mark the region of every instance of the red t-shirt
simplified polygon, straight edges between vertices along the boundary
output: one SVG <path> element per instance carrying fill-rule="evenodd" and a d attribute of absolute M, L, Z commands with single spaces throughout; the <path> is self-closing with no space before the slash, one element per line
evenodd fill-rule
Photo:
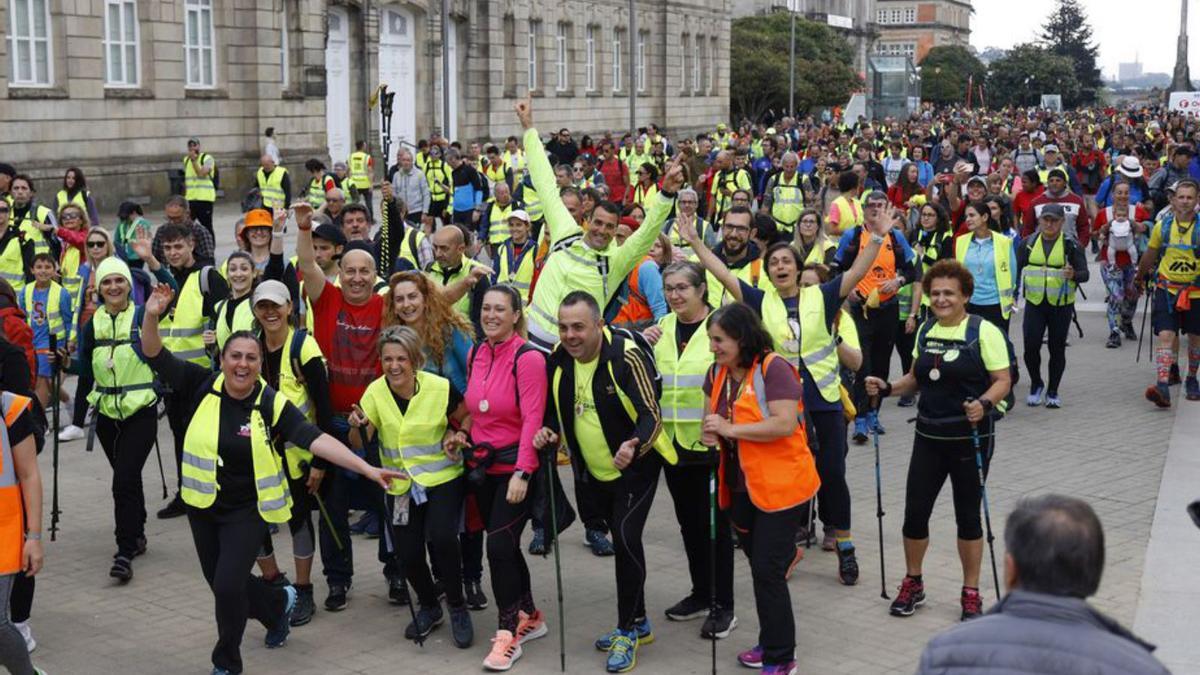
<path fill-rule="evenodd" d="M 1093 230 L 1098 236 L 1102 228 L 1112 217 L 1114 207 L 1110 206 L 1099 210 L 1093 224 Z M 1151 220 L 1150 214 L 1140 206 L 1135 206 L 1133 216 L 1130 220 L 1133 225 Z M 1127 266 L 1133 263 L 1127 251 L 1117 251 L 1116 261 L 1118 266 Z M 1099 256 L 1101 260 L 1107 260 L 1107 239 L 1102 240 Z"/>
<path fill-rule="evenodd" d="M 333 412 L 346 415 L 361 398 L 367 386 L 382 373 L 377 352 L 377 341 L 381 328 L 384 305 L 384 297 L 374 293 L 364 305 L 353 305 L 345 301 L 341 288 L 327 280 L 317 301 L 313 304 L 314 336 L 327 361 L 330 395 Z"/>

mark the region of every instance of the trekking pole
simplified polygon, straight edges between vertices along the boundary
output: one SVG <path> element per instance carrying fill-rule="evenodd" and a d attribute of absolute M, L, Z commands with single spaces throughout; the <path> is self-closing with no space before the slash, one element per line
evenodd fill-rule
<path fill-rule="evenodd" d="M 986 480 L 980 436 L 977 423 L 971 423 L 971 431 L 976 463 L 981 491 L 981 498 L 984 514 L 986 530 L 986 535 L 989 552 L 994 584 L 998 601 L 1000 598 L 1000 589 L 994 549 L 994 537 L 990 517 L 990 508 L 986 488 Z M 976 399 L 968 399 L 969 402 Z"/>
<path fill-rule="evenodd" d="M 716 492 L 717 466 L 715 462 L 710 470 L 709 483 L 709 525 L 710 555 L 709 560 L 710 614 L 715 614 L 717 604 L 715 559 L 717 554 L 716 533 Z M 713 675 L 717 674 L 716 655 L 717 636 L 715 630 L 711 636 L 711 666 Z"/>
<path fill-rule="evenodd" d="M 165 480 L 165 475 L 157 434 L 154 441 L 158 465 L 160 472 L 160 478 L 162 482 L 162 492 L 164 501 L 168 498 L 168 489 Z"/>
<path fill-rule="evenodd" d="M 557 591 L 557 601 L 559 616 L 558 626 L 560 651 L 560 671 L 565 673 L 565 624 L 564 601 L 561 570 L 556 507 L 555 501 L 554 476 L 552 472 L 557 471 L 553 447 L 548 454 L 548 459 L 541 462 L 547 473 L 548 503 L 550 514 L 550 530 L 554 554 Z"/>
<path fill-rule="evenodd" d="M 60 444 L 58 430 L 60 421 L 59 410 L 59 368 L 57 348 L 58 344 L 57 336 L 51 332 L 49 336 L 50 350 L 52 359 L 51 366 L 52 373 L 51 380 L 51 393 L 54 403 L 52 411 L 52 418 L 53 424 L 51 432 L 53 436 L 53 452 L 52 456 L 53 466 L 52 513 L 50 529 L 51 541 L 56 541 L 56 538 L 61 511 L 59 505 L 59 456 Z"/>
<path fill-rule="evenodd" d="M 1141 324 L 1141 329 L 1138 338 L 1138 346 L 1136 362 L 1140 363 L 1140 358 L 1146 330 L 1146 323 L 1149 312 L 1151 300 L 1151 294 L 1150 289 L 1146 289 L 1143 293 L 1146 299 L 1144 305 Z"/>
<path fill-rule="evenodd" d="M 878 425 L 873 425 L 872 429 L 874 452 L 874 459 L 878 529 L 881 578 L 881 598 L 890 599 L 886 589 L 885 551 L 883 537 L 883 518 L 885 514 L 882 505 L 881 470 Z M 871 403 L 878 414 L 880 406 L 880 398 L 872 397 Z"/>
<path fill-rule="evenodd" d="M 384 504 L 384 513 L 388 521 L 381 526 L 381 533 L 385 538 L 385 545 L 390 553 L 394 556 L 396 555 L 389 535 L 391 526 L 394 518 L 393 511 L 389 506 L 386 491 L 383 496 Z M 419 647 L 422 647 L 426 637 L 421 635 L 418 629 L 418 619 L 415 605 L 419 600 L 415 593 L 409 599 L 408 604 L 415 632 L 413 640 Z"/>

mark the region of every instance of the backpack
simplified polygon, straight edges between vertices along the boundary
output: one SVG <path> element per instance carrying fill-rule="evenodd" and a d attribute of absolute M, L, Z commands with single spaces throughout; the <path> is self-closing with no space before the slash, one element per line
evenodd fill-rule
<path fill-rule="evenodd" d="M 1009 359 L 1009 371 L 1011 379 L 1011 385 L 1010 390 L 996 410 L 1002 415 L 1011 410 L 1015 402 L 1014 392 L 1019 381 L 1019 370 L 1014 348 L 1011 341 L 1002 330 Z M 967 327 L 964 338 L 965 349 L 977 363 L 982 364 L 982 355 L 979 345 L 981 326 L 984 319 L 976 314 L 969 314 Z M 931 316 L 918 330 L 917 343 L 918 354 L 924 350 L 926 334 L 936 322 L 936 318 Z"/>
<path fill-rule="evenodd" d="M 17 307 L 0 309 L 0 314 L 3 318 L 3 329 L 5 337 L 9 342 L 23 350 L 30 368 L 31 383 L 37 373 L 35 352 L 33 344 L 33 332 L 26 319 L 24 312 Z"/>

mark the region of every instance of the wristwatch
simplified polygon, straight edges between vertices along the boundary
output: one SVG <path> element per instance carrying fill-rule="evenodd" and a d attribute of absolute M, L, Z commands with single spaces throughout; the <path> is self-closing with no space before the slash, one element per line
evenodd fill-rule
<path fill-rule="evenodd" d="M 982 397 L 979 400 L 982 407 L 985 415 L 989 413 L 993 409 L 995 404 L 989 399 Z"/>
<path fill-rule="evenodd" d="M 532 474 L 526 471 L 520 469 L 514 470 L 514 476 L 521 478 L 522 480 L 529 481 L 532 475 Z"/>
<path fill-rule="evenodd" d="M 885 240 L 883 236 L 877 233 L 872 233 L 871 240 L 873 243 L 882 244 Z"/>

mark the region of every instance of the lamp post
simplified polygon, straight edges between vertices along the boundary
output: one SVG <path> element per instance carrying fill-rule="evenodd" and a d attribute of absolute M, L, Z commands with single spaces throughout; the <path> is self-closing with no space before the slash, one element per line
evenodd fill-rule
<path fill-rule="evenodd" d="M 794 116 L 795 68 L 795 42 L 796 20 L 796 13 L 798 9 L 799 0 L 788 0 L 788 10 L 790 14 L 790 40 L 789 63 L 789 83 L 788 116 Z"/>
<path fill-rule="evenodd" d="M 629 124 L 630 132 L 636 143 L 637 134 L 636 115 L 637 75 L 638 71 L 637 56 L 637 25 L 635 0 L 629 0 L 629 74 Z"/>

